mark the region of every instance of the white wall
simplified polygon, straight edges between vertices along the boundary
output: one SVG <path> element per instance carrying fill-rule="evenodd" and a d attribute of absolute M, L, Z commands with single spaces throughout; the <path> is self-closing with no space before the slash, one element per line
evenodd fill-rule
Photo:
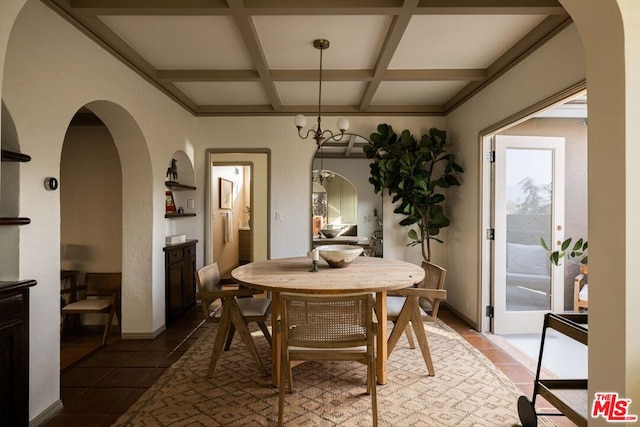
<path fill-rule="evenodd" d="M 481 154 L 479 135 L 480 131 L 585 79 L 584 60 L 580 38 L 575 27 L 571 26 L 456 110 L 447 117 L 447 128 L 457 150 L 456 154 L 465 169 L 462 186 L 448 196 L 447 200 L 452 223 L 456 225 L 447 231 L 447 284 L 448 294 L 447 303 L 474 323 L 480 324 L 483 311 L 480 306 L 481 273 L 480 245 L 484 243 L 484 234 L 480 227 L 482 184 L 482 162 L 484 158 Z"/>
<path fill-rule="evenodd" d="M 640 120 L 640 99 L 637 95 L 640 87 L 640 2 L 632 0 L 559 0 L 573 16 L 585 46 L 587 87 L 589 100 L 588 158 L 589 168 L 589 270 L 590 274 L 589 341 L 589 394 L 605 391 L 616 392 L 632 401 L 632 414 L 640 415 L 640 388 L 640 311 L 637 306 L 640 296 L 636 269 L 640 255 L 640 248 L 637 244 L 640 239 L 640 193 L 637 189 L 640 181 Z M 601 426 L 608 425 L 604 418 L 591 420 L 590 425 Z"/>
<path fill-rule="evenodd" d="M 62 154 L 59 192 L 61 209 L 61 269 L 85 272 L 120 272 L 122 267 L 122 175 L 119 158 L 111 136 L 104 126 L 91 126 L 81 127 L 70 127 L 66 135 Z"/>
<path fill-rule="evenodd" d="M 150 336 L 164 328 L 164 277 L 163 254 L 165 222 L 164 215 L 164 177 L 168 161 L 177 149 L 193 155 L 195 119 L 190 115 L 38 1 L 29 1 L 16 19 L 4 60 L 5 65 L 2 86 L 2 97 L 15 123 L 22 150 L 32 156 L 32 161 L 20 166 L 20 214 L 31 218 L 31 225 L 19 227 L 19 278 L 38 280 L 38 285 L 31 289 L 31 311 L 39 314 L 30 318 L 30 411 L 31 418 L 56 405 L 59 400 L 59 326 L 60 213 L 59 192 L 47 192 L 42 185 L 45 176 L 59 177 L 62 145 L 70 120 L 80 107 L 87 104 L 105 123 L 112 134 L 122 163 L 123 193 L 123 328 L 125 334 Z"/>
<path fill-rule="evenodd" d="M 310 249 L 311 239 L 311 194 L 310 175 L 312 160 L 315 154 L 315 145 L 312 141 L 299 139 L 294 126 L 292 117 L 199 117 L 198 122 L 197 154 L 209 148 L 236 150 L 256 148 L 271 149 L 271 210 L 269 220 L 271 232 L 271 258 L 279 258 L 304 255 Z M 431 117 L 359 117 L 350 118 L 351 125 L 350 132 L 369 136 L 380 123 L 389 123 L 399 132 L 406 128 L 420 136 L 432 127 L 444 128 L 445 118 Z M 412 256 L 411 261 L 420 262 L 419 248 L 405 248 L 407 228 L 396 225 L 400 218 L 393 219 L 392 209 L 389 217 L 385 215 L 385 257 L 400 259 L 407 256 Z M 204 164 L 196 161 L 196 174 L 199 178 L 199 187 L 204 187 Z M 282 221 L 275 221 L 276 212 L 282 213 Z M 390 226 L 386 227 L 388 217 Z"/>

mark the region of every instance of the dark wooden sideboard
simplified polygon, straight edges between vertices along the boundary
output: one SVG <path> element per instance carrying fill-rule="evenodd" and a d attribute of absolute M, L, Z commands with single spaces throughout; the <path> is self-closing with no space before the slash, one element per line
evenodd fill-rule
<path fill-rule="evenodd" d="M 187 240 L 186 242 L 167 246 L 164 247 L 165 257 L 165 287 L 166 297 L 165 320 L 167 325 L 169 325 L 188 310 L 195 306 L 195 281 L 196 259 L 196 246 L 197 240 Z"/>
<path fill-rule="evenodd" d="M 29 288 L 37 283 L 34 279 L 23 281 L 0 281 L 0 426 L 28 426 L 29 420 Z"/>

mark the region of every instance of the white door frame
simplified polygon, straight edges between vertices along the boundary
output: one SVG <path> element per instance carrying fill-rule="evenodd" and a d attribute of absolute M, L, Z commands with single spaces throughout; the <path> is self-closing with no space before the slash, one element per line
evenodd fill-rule
<path fill-rule="evenodd" d="M 507 310 L 507 285 L 506 281 L 507 271 L 507 215 L 505 203 L 507 198 L 505 185 L 507 176 L 507 151 L 512 149 L 519 150 L 544 151 L 552 154 L 552 209 L 550 223 L 550 243 L 564 240 L 564 198 L 565 137 L 496 135 L 494 139 L 495 144 L 494 181 L 493 215 L 495 234 L 493 245 L 492 266 L 493 264 L 492 299 L 494 314 L 491 329 L 495 334 L 524 333 L 537 333 L 542 329 L 544 313 L 551 311 L 562 312 L 564 307 L 564 277 L 563 268 L 549 268 L 550 301 L 549 308 L 536 310 Z M 533 249 L 539 249 L 538 254 L 542 257 L 544 251 L 536 239 L 535 247 L 522 246 L 529 252 Z M 525 285 L 525 294 L 530 285 Z M 545 262 L 538 258 L 537 262 Z"/>
<path fill-rule="evenodd" d="M 586 94 L 586 81 L 582 81 L 540 102 L 488 126 L 480 131 L 478 137 L 478 175 L 481 181 L 481 187 L 479 191 L 479 222 L 481 235 L 478 240 L 481 259 L 478 268 L 478 276 L 481 284 L 478 288 L 476 327 L 481 332 L 490 332 L 491 319 L 487 315 L 486 308 L 491 305 L 491 242 L 485 238 L 484 232 L 492 226 L 491 218 L 492 198 L 492 168 L 487 156 L 491 150 L 491 142 L 494 135 L 529 119 L 542 112 L 564 104 L 573 99 Z"/>

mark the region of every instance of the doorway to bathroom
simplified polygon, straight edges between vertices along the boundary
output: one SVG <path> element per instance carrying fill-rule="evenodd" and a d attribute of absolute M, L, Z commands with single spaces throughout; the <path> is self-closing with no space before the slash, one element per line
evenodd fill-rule
<path fill-rule="evenodd" d="M 232 151 L 207 149 L 207 173 L 205 239 L 205 261 L 208 264 L 216 261 L 222 273 L 228 272 L 240 264 L 269 259 L 269 151 Z"/>

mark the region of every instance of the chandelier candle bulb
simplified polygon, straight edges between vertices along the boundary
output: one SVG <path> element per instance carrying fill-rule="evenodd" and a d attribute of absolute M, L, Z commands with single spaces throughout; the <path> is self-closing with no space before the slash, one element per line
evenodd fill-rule
<path fill-rule="evenodd" d="M 342 118 L 337 121 L 337 126 L 339 130 L 343 133 L 347 131 L 350 125 L 349 121 L 345 118 Z"/>
<path fill-rule="evenodd" d="M 301 114 L 299 114 L 295 116 L 294 121 L 295 126 L 300 130 L 306 126 L 307 122 L 307 120 L 305 116 Z"/>

